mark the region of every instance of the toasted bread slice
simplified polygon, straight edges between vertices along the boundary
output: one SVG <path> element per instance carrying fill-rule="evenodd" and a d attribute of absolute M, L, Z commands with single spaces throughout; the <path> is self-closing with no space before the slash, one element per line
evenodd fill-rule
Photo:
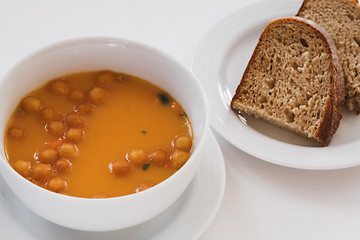
<path fill-rule="evenodd" d="M 261 118 L 273 124 L 306 137 L 317 140 L 325 145 L 329 144 L 340 123 L 342 116 L 340 109 L 344 101 L 344 82 L 341 65 L 339 61 L 335 45 L 324 29 L 309 20 L 297 17 L 286 17 L 277 19 L 269 23 L 263 31 L 234 96 L 231 102 L 232 109 L 238 112 L 253 115 L 257 118 Z"/>
<path fill-rule="evenodd" d="M 345 104 L 349 110 L 354 111 L 358 114 L 360 113 L 360 9 L 357 4 L 357 0 L 305 0 L 302 5 L 297 15 L 312 20 L 324 28 L 332 38 L 338 50 L 344 74 L 345 82 L 345 91 L 346 95 L 345 100 Z"/>

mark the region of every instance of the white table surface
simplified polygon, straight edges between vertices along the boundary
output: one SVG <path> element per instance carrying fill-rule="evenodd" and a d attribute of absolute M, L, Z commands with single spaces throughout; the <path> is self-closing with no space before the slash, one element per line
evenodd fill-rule
<path fill-rule="evenodd" d="M 217 139 L 223 152 L 227 171 L 225 195 L 219 211 L 212 223 L 200 239 L 205 240 L 232 239 L 260 240 L 287 239 L 297 240 L 310 239 L 341 239 L 345 240 L 360 239 L 360 167 L 328 171 L 312 171 L 295 169 L 274 165 L 252 157 L 234 147 L 216 133 Z M 37 0 L 0 0 L 0 78 L 19 60 L 30 53 L 49 44 L 66 39 L 87 36 L 113 36 L 139 41 L 163 50 L 179 60 L 186 66 L 190 68 L 193 55 L 204 34 L 220 20 L 238 9 L 259 0 L 96 0 L 65 0 L 61 1 Z"/>

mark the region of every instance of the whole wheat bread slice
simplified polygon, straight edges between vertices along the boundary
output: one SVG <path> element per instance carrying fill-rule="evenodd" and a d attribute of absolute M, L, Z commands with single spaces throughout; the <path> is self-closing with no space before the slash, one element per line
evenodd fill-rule
<path fill-rule="evenodd" d="M 297 17 L 286 17 L 277 19 L 269 23 L 263 31 L 234 96 L 231 102 L 231 108 L 237 112 L 249 114 L 262 119 L 308 138 L 315 139 L 327 146 L 330 142 L 332 137 L 339 125 L 342 116 L 340 109 L 344 101 L 344 81 L 341 67 L 335 46 L 328 34 L 318 25 L 308 20 Z"/>
<path fill-rule="evenodd" d="M 339 53 L 344 73 L 346 94 L 345 103 L 349 110 L 354 111 L 358 114 L 360 113 L 360 9 L 357 4 L 357 0 L 304 0 L 304 1 L 297 15 L 311 20 L 317 23 L 327 31 L 334 41 Z"/>

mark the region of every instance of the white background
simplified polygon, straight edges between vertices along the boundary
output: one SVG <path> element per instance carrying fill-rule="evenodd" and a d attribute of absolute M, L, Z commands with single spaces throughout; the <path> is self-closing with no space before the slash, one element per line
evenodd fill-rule
<path fill-rule="evenodd" d="M 236 239 L 256 240 L 289 239 L 335 239 L 360 239 L 360 168 L 356 167 L 348 169 L 327 171 L 313 171 L 293 169 L 274 165 L 252 157 L 230 145 L 221 136 L 216 135 L 223 152 L 227 171 L 225 195 L 220 209 L 213 222 L 202 236 L 201 240 Z M 29 0 L 0 0 L 0 78 L 20 59 L 38 49 L 55 42 L 71 38 L 87 36 L 109 36 L 125 38 L 142 42 L 165 51 L 183 63 L 186 67 L 190 68 L 193 55 L 203 36 L 220 20 L 241 8 L 258 1 L 242 0 L 104 0 L 65 0 L 61 1 Z"/>

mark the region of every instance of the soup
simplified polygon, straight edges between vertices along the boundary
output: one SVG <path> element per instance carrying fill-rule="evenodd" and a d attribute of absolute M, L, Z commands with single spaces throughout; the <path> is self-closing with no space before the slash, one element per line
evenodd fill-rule
<path fill-rule="evenodd" d="M 17 172 L 30 181 L 42 187 L 55 192 L 79 197 L 92 198 L 115 197 L 142 191 L 159 183 L 169 177 L 185 164 L 191 154 L 193 138 L 191 124 L 182 106 L 165 91 L 145 80 L 131 75 L 105 70 L 99 71 L 76 73 L 52 80 L 24 97 L 14 111 L 8 123 L 5 138 L 5 150 L 9 163 Z"/>

